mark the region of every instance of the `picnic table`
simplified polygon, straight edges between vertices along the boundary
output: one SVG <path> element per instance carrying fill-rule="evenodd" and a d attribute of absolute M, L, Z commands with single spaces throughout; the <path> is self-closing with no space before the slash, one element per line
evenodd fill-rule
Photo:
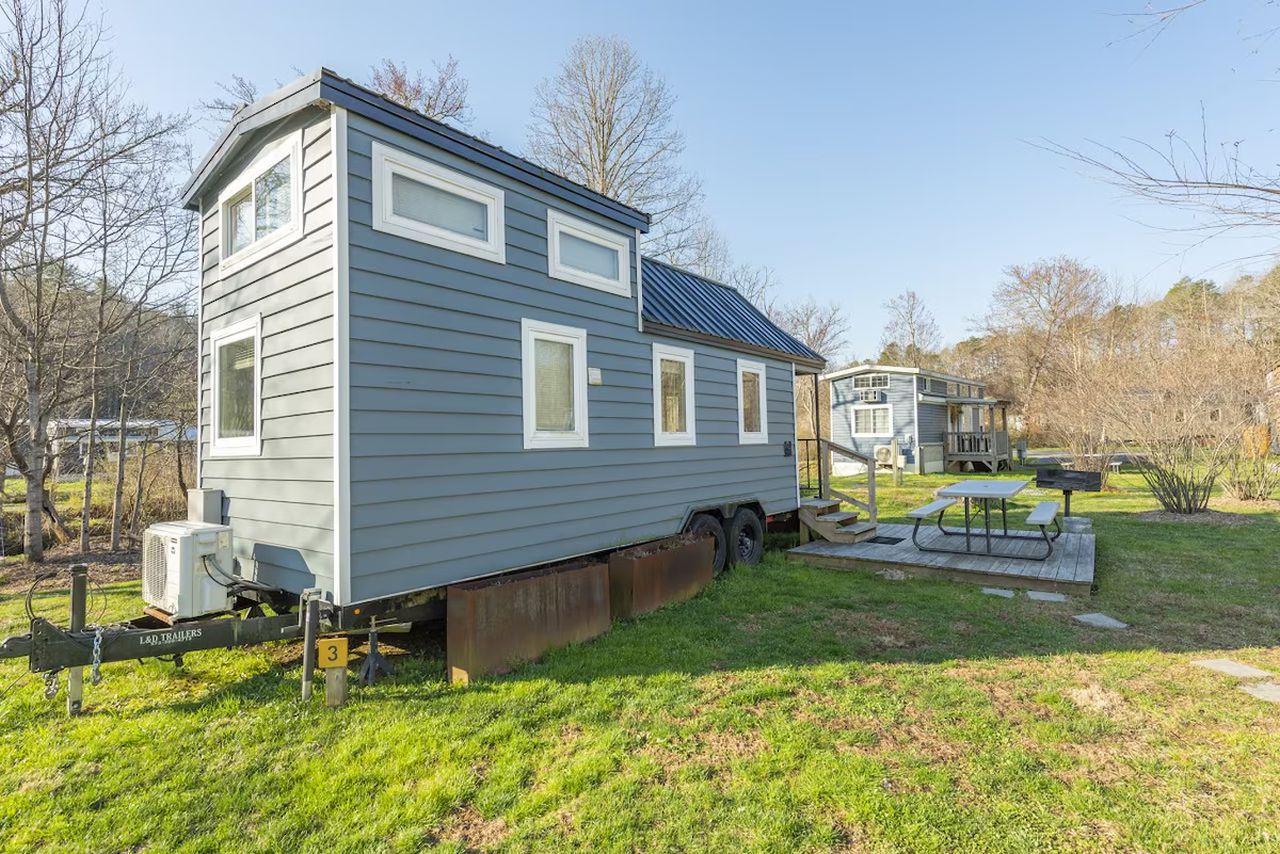
<path fill-rule="evenodd" d="M 992 501 L 999 500 L 1001 510 L 1003 534 L 997 536 L 1010 537 L 1007 520 L 1007 501 L 1016 496 L 1030 484 L 1031 480 L 984 480 L 972 479 L 949 485 L 937 491 L 939 497 L 963 499 L 966 551 L 972 551 L 971 502 L 980 502 L 984 521 L 985 549 L 986 554 L 993 554 L 991 541 L 992 537 L 990 517 Z"/>

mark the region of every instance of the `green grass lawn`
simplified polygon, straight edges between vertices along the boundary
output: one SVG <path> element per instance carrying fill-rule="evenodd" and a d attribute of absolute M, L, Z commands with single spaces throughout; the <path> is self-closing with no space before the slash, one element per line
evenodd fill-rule
<path fill-rule="evenodd" d="M 813 568 L 771 553 L 760 567 L 734 569 L 697 597 L 501 677 L 449 689 L 438 648 L 396 659 L 397 676 L 371 689 L 354 688 L 350 705 L 337 711 L 299 703 L 297 644 L 194 654 L 181 671 L 160 661 L 108 665 L 102 685 L 86 688 L 87 715 L 71 721 L 31 677 L 0 700 L 0 845 L 9 850 L 467 850 L 852 850 L 1023 851 L 1041 849 L 1280 850 L 1280 708 L 1238 692 L 1233 679 L 1189 665 L 1192 658 L 1225 656 L 1280 672 L 1280 513 L 1252 509 L 1253 523 L 1237 527 L 1143 521 L 1134 514 L 1155 507 L 1136 476 L 1121 475 L 1110 493 L 1077 496 L 1073 507 L 1095 519 L 1099 593 L 1060 605 L 984 597 L 975 586 L 939 581 L 899 581 Z M 902 489 L 880 480 L 882 519 L 894 520 L 952 477 L 908 477 Z M 140 606 L 137 584 L 120 584 L 98 602 L 108 618 L 135 614 Z M 1068 618 L 1097 609 L 1133 624 L 1123 633 L 1084 628 Z M 0 634 L 23 625 L 21 593 L 0 597 Z M 35 610 L 62 615 L 65 593 L 38 595 Z M 19 664 L 0 665 L 0 690 L 23 671 Z M 1043 496 L 1026 494 L 1018 514 Z"/>

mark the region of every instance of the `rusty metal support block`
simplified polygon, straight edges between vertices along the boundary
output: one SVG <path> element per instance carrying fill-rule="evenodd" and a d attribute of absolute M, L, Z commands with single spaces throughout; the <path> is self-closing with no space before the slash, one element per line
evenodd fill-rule
<path fill-rule="evenodd" d="M 696 539 L 678 538 L 646 544 L 612 554 L 609 564 L 610 605 L 613 618 L 626 619 L 655 610 L 669 603 L 690 600 L 712 580 L 714 556 L 714 541 L 708 537 Z"/>
<path fill-rule="evenodd" d="M 450 682 L 461 685 L 478 676 L 508 672 L 517 663 L 536 659 L 548 650 L 593 638 L 608 630 L 610 623 L 608 566 L 602 563 L 580 563 L 449 586 L 447 594 L 446 655 Z"/>

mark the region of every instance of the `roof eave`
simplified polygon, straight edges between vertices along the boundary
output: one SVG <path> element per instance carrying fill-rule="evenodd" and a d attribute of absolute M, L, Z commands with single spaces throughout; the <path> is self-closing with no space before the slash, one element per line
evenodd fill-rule
<path fill-rule="evenodd" d="M 811 369 L 800 373 L 820 373 L 826 364 L 825 360 L 814 360 L 791 353 L 751 344 L 734 339 L 725 338 L 698 331 L 668 325 L 645 319 L 642 324 L 643 332 L 677 338 L 694 342 L 710 344 L 739 352 L 772 358 L 791 363 L 801 368 Z"/>

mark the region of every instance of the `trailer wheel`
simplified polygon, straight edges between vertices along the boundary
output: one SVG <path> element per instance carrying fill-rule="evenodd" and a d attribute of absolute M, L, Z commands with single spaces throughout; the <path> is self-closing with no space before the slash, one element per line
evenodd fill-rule
<path fill-rule="evenodd" d="M 761 561 L 764 549 L 764 527 L 758 515 L 750 509 L 740 507 L 734 515 L 728 527 L 728 542 L 732 560 L 735 564 L 756 565 Z"/>
<path fill-rule="evenodd" d="M 701 513 L 693 516 L 686 528 L 686 533 L 695 536 L 711 536 L 715 542 L 713 562 L 713 576 L 718 576 L 725 568 L 727 564 L 727 545 L 725 531 L 720 522 L 709 514 Z"/>

